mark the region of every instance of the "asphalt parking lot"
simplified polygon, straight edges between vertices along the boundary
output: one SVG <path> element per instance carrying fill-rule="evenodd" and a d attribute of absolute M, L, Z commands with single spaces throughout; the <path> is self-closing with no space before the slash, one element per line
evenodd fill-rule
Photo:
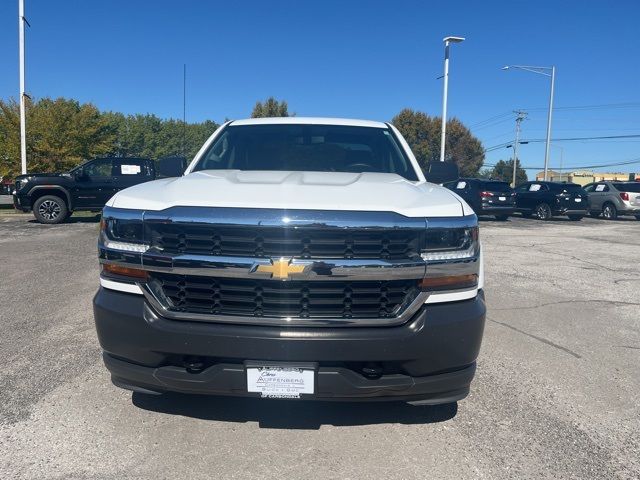
<path fill-rule="evenodd" d="M 471 396 L 457 404 L 437 407 L 412 407 L 401 404 L 345 404 L 193 397 L 175 395 L 147 398 L 114 388 L 102 364 L 92 318 L 91 299 L 99 284 L 96 251 L 97 219 L 85 216 L 63 225 L 42 226 L 23 215 L 0 215 L 0 478 L 60 479 L 65 478 L 119 479 L 128 478 L 398 478 L 640 478 L 640 222 L 632 219 L 609 222 L 589 218 L 577 223 L 558 219 L 545 223 L 517 218 L 508 222 L 482 221 L 481 234 L 485 250 L 488 315 L 484 341 Z"/>

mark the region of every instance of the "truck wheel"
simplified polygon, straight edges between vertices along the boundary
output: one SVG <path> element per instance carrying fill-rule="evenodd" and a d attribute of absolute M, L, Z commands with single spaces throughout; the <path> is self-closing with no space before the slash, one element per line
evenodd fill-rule
<path fill-rule="evenodd" d="M 39 223 L 48 224 L 55 224 L 60 223 L 66 219 L 68 215 L 68 210 L 65 202 L 59 197 L 52 195 L 46 195 L 37 199 L 33 206 L 33 212 L 36 219 Z"/>
<path fill-rule="evenodd" d="M 550 208 L 548 204 L 544 203 L 540 203 L 542 204 L 537 205 L 535 210 L 535 214 L 538 219 L 544 221 L 548 220 L 552 217 L 552 213 Z"/>
<path fill-rule="evenodd" d="M 611 203 L 606 203 L 603 208 L 603 217 L 607 220 L 614 220 L 618 217 L 616 206 Z"/>
<path fill-rule="evenodd" d="M 572 221 L 580 221 L 583 217 L 583 215 L 568 215 L 569 219 Z"/>
<path fill-rule="evenodd" d="M 501 221 L 507 221 L 509 219 L 509 215 L 497 215 L 495 216 L 496 220 Z"/>

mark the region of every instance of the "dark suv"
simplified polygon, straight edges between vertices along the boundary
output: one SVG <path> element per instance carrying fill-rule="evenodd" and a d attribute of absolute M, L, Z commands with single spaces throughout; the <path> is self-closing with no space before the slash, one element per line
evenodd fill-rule
<path fill-rule="evenodd" d="M 509 216 L 514 213 L 515 203 L 513 191 L 507 182 L 497 180 L 493 180 L 470 178 L 462 178 L 457 181 L 444 184 L 444 186 L 455 192 L 467 202 L 478 216 L 483 215 L 494 215 L 497 220 L 507 220 Z"/>
<path fill-rule="evenodd" d="M 573 183 L 562 183 L 539 181 L 532 181 L 520 185 L 515 188 L 516 211 L 527 217 L 534 216 L 541 220 L 548 220 L 554 216 L 568 216 L 570 220 L 577 221 L 581 220 L 589 211 L 589 197 L 581 186 Z"/>

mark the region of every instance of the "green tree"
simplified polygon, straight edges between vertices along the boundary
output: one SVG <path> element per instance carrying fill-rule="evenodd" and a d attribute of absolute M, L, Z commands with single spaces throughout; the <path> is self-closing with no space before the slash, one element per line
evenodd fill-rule
<path fill-rule="evenodd" d="M 20 125 L 19 106 L 15 100 L 11 99 L 7 101 L 0 100 L 0 177 L 6 177 L 11 178 L 20 173 Z"/>
<path fill-rule="evenodd" d="M 513 159 L 508 160 L 499 160 L 492 169 L 483 170 L 487 177 L 488 178 L 505 181 L 511 184 L 513 177 Z M 516 164 L 516 185 L 526 182 L 528 179 L 526 172 L 521 166 L 519 159 Z"/>
<path fill-rule="evenodd" d="M 164 120 L 152 114 L 125 115 L 117 112 L 101 112 L 91 104 L 82 104 L 75 100 L 43 98 L 37 101 L 27 101 L 27 162 L 29 172 L 53 172 L 67 170 L 84 160 L 106 155 L 125 157 L 146 157 L 154 159 L 171 155 L 183 155 L 191 159 L 219 125 L 210 120 L 199 123 L 184 123 L 175 119 Z M 19 105 L 15 100 L 0 101 L 0 176 L 12 178 L 20 173 L 20 138 Z"/>
<path fill-rule="evenodd" d="M 65 171 L 84 159 L 104 155 L 110 151 L 115 134 L 95 106 L 89 103 L 81 104 L 75 100 L 61 98 L 55 99 L 46 98 L 33 102 L 27 101 L 27 158 L 30 171 Z M 17 175 L 20 171 L 19 105 L 14 100 L 0 101 L 0 153 L 0 175 L 10 177 Z"/>
<path fill-rule="evenodd" d="M 408 142 L 420 165 L 424 168 L 428 162 L 439 161 L 441 134 L 441 117 L 432 117 L 422 112 L 404 109 L 391 120 Z M 459 167 L 461 176 L 476 176 L 484 160 L 484 150 L 480 141 L 472 135 L 469 129 L 456 118 L 453 118 L 447 122 L 446 153 L 445 160 L 455 162 Z"/>
<path fill-rule="evenodd" d="M 214 132 L 218 125 L 210 120 L 200 123 L 189 123 L 185 124 L 181 121 L 173 119 L 164 120 L 152 114 L 143 114 L 127 115 L 117 112 L 106 112 L 104 116 L 115 132 L 115 138 L 110 154 L 114 156 L 127 157 L 144 157 L 157 159 L 164 156 L 183 155 L 189 158 L 193 157 L 208 137 Z"/>
<path fill-rule="evenodd" d="M 252 118 L 275 117 L 289 117 L 288 106 L 286 101 L 277 101 L 274 97 L 270 97 L 263 103 L 259 101 L 255 103 L 251 116 Z"/>

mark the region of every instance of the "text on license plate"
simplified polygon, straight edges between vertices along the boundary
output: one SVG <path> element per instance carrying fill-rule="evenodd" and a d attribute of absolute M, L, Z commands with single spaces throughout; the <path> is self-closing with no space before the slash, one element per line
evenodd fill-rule
<path fill-rule="evenodd" d="M 260 393 L 262 398 L 300 398 L 301 394 L 314 394 L 314 370 L 306 368 L 271 366 L 265 367 L 247 367 L 247 386 L 248 392 Z"/>
<path fill-rule="evenodd" d="M 506 199 L 506 197 L 502 196 L 500 196 L 499 199 L 499 201 L 505 201 Z"/>

